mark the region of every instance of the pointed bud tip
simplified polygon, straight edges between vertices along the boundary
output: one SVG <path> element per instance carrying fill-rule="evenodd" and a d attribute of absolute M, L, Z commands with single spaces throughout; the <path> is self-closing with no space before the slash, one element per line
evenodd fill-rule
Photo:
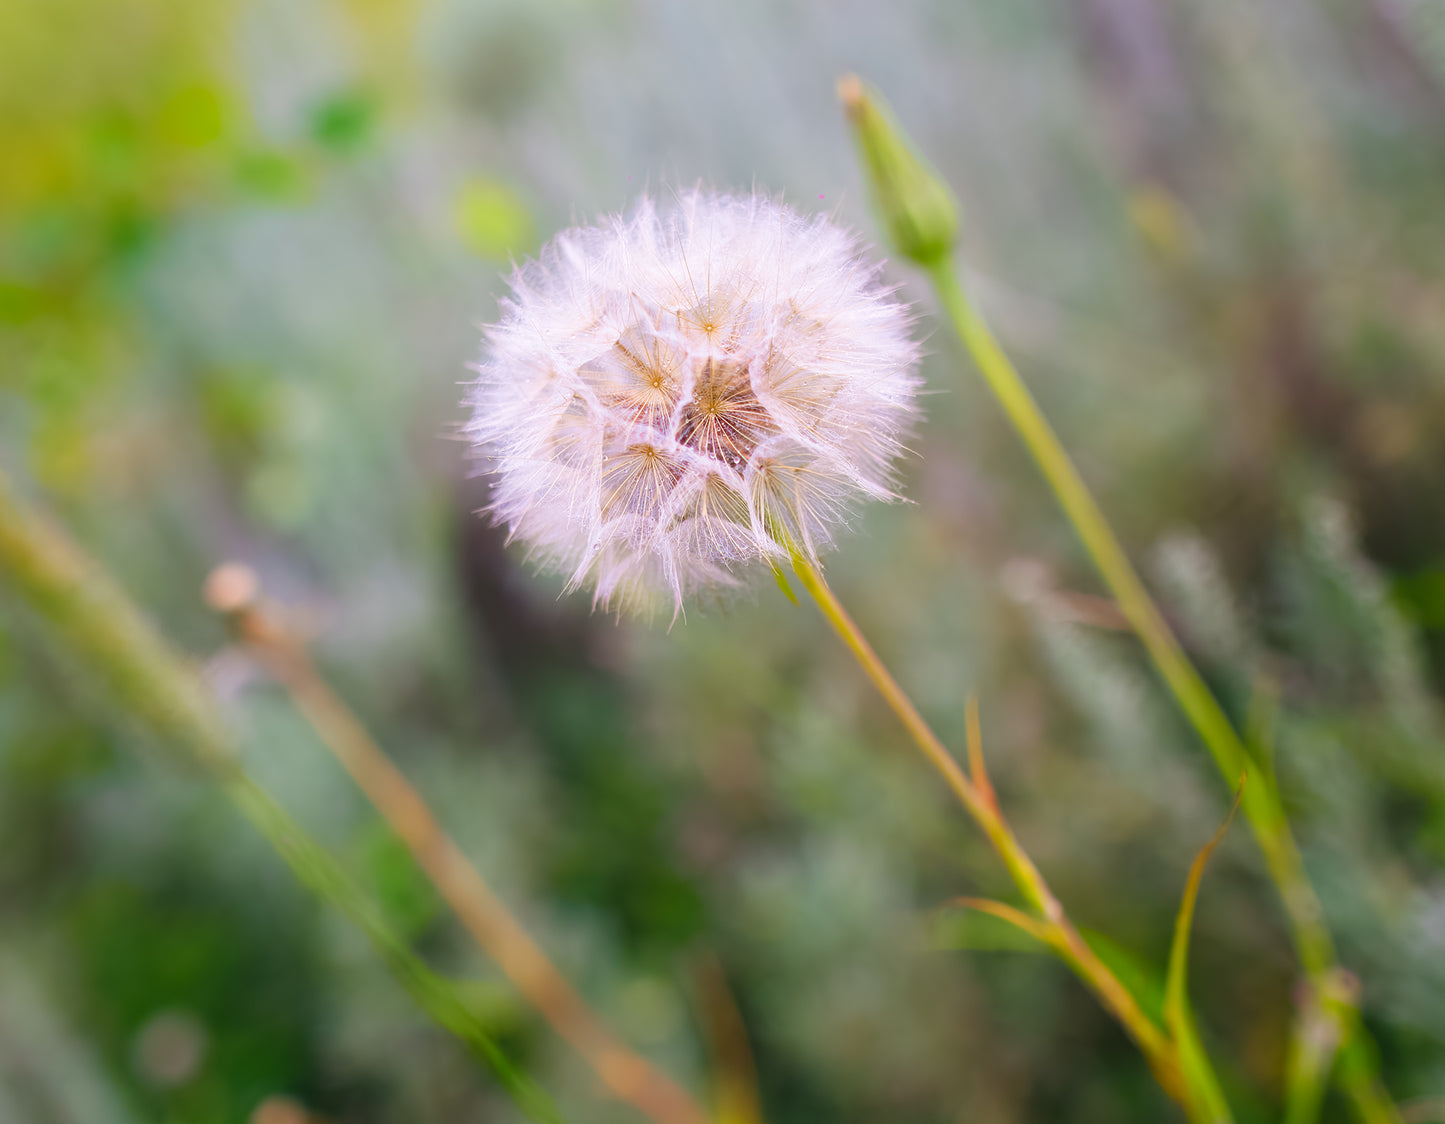
<path fill-rule="evenodd" d="M 841 77 L 837 82 L 836 91 L 840 102 L 850 118 L 855 118 L 862 112 L 866 95 L 862 80 L 855 74 L 849 73 Z"/>
<path fill-rule="evenodd" d="M 889 237 L 898 252 L 924 267 L 934 267 L 949 256 L 956 239 L 958 226 L 957 212 L 948 189 L 914 152 L 880 98 L 855 74 L 844 75 L 837 84 L 837 95 L 851 124 L 880 218 Z"/>

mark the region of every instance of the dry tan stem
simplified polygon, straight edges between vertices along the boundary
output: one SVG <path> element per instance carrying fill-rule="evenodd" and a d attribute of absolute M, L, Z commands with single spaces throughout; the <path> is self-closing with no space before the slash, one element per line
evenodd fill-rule
<path fill-rule="evenodd" d="M 1164 1090 L 1177 1100 L 1183 1098 L 1183 1082 L 1174 1045 L 1140 1007 L 1134 997 L 1085 942 L 1006 821 L 981 764 L 976 711 L 969 705 L 970 753 L 978 773 L 975 781 L 968 777 L 889 672 L 815 565 L 794 553 L 794 570 L 829 622 L 921 750 L 997 850 L 1014 881 L 1051 934 L 1050 943 L 1137 1044 Z"/>
<path fill-rule="evenodd" d="M 544 1018 L 580 1054 L 614 1096 L 629 1103 L 658 1124 L 706 1124 L 707 1116 L 682 1087 L 617 1039 L 557 969 L 437 822 L 426 803 L 342 700 L 322 678 L 304 647 L 249 597 L 230 600 L 221 594 L 235 588 L 225 567 L 208 582 L 208 596 L 215 608 L 228 612 L 240 638 L 275 679 L 284 686 L 312 727 L 408 848 L 419 865 L 480 946 Z"/>
<path fill-rule="evenodd" d="M 761 1124 L 763 1118 L 758 1088 L 756 1067 L 746 1027 L 721 963 L 715 955 L 709 953 L 699 957 L 694 970 L 694 979 L 714 1067 L 714 1086 L 713 1103 L 719 1124 Z"/>

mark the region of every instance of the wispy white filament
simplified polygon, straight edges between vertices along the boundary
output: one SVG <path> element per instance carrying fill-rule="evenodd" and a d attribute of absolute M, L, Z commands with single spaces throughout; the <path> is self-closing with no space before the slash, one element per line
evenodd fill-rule
<path fill-rule="evenodd" d="M 541 561 L 564 570 L 573 586 L 592 586 L 596 603 L 643 601 L 662 593 L 676 604 L 699 588 L 736 584 L 741 567 L 759 560 L 787 561 L 789 545 L 815 561 L 855 498 L 893 498 L 891 468 L 913 408 L 917 348 L 908 335 L 910 318 L 852 235 L 821 217 L 804 216 L 763 195 L 733 196 L 692 192 L 665 213 L 644 197 L 629 217 L 614 216 L 600 226 L 567 230 L 516 272 L 469 394 L 468 436 L 492 462 L 492 511 Z"/>

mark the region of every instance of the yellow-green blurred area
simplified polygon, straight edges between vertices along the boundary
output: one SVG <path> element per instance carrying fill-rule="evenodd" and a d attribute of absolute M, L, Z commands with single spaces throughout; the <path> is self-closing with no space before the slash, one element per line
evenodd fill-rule
<path fill-rule="evenodd" d="M 702 1094 L 718 1080 L 697 964 L 715 956 L 743 1015 L 768 1122 L 1149 1122 L 1178 1119 L 1128 1042 L 1061 965 L 942 909 L 960 895 L 1011 897 L 1009 882 L 811 608 L 789 604 L 764 572 L 748 594 L 651 623 L 591 615 L 474 514 L 487 499 L 458 433 L 461 390 L 510 269 L 561 227 L 696 183 L 769 191 L 877 236 L 833 86 L 849 70 L 875 83 L 962 202 L 962 264 L 975 291 L 1226 710 L 1267 748 L 1393 1091 L 1416 1121 L 1444 1119 L 1445 1057 L 1445 9 L 1426 0 L 951 0 L 906 4 L 636 0 L 5 0 L 0 5 L 0 467 L 60 519 L 206 671 L 243 740 L 249 769 L 342 859 L 431 965 L 467 980 L 501 1044 L 575 1122 L 633 1121 L 479 954 L 285 698 L 230 643 L 198 592 L 211 567 L 244 560 L 311 639 L 324 670 L 541 943 L 624 1038 Z M 359 935 L 301 890 L 264 842 L 96 685 L 0 578 L 0 1123 L 510 1122 L 521 1118 L 490 1076 L 412 1005 Z M 977 692 L 996 785 L 1017 831 L 1076 919 L 1143 983 L 1161 970 L 1190 859 L 1222 819 L 1229 797 L 1118 619 L 1017 441 L 938 318 L 925 285 L 900 263 L 889 274 L 918 309 L 928 391 L 897 504 L 861 510 L 829 568 L 831 582 L 946 741 L 961 746 L 965 697 Z M 1240 1122 L 1279 1120 L 1296 971 L 1280 909 L 1246 829 L 1233 829 L 1204 880 L 1191 961 L 1194 1004 Z M 1322 1119 L 1350 1118 L 1332 1094 Z"/>

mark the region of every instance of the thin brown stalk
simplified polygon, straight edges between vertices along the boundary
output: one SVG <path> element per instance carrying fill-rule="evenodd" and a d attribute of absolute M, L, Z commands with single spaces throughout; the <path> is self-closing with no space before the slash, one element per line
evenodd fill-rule
<path fill-rule="evenodd" d="M 421 868 L 479 945 L 559 1035 L 575 1049 L 614 1097 L 631 1104 L 657 1124 L 706 1124 L 707 1116 L 682 1087 L 620 1041 L 593 1011 L 501 901 L 432 814 L 427 804 L 345 703 L 321 676 L 304 645 L 266 611 L 250 586 L 236 571 L 224 567 L 209 582 L 211 604 L 229 615 L 238 636 L 262 666 L 282 685 L 317 734 L 408 848 Z"/>
<path fill-rule="evenodd" d="M 557 1124 L 561 1119 L 549 1097 L 510 1062 L 452 983 L 434 974 L 384 922 L 376 905 L 352 882 L 340 865 L 264 790 L 243 772 L 235 740 L 216 699 L 193 663 L 172 646 L 100 564 L 85 553 L 60 524 L 23 501 L 0 470 L 0 586 L 13 591 L 51 626 L 52 637 L 86 675 L 107 685 L 112 702 L 163 739 L 182 761 L 213 777 L 235 807 L 275 849 L 303 886 L 340 912 L 362 932 L 401 985 L 436 1023 L 456 1035 L 485 1063 L 528 1118 L 543 1124 Z"/>
<path fill-rule="evenodd" d="M 755 1063 L 746 1025 L 734 997 L 721 962 L 714 954 L 706 953 L 697 960 L 694 972 L 695 987 L 713 1066 L 714 1108 L 718 1124 L 762 1124 L 763 1118 Z"/>
<path fill-rule="evenodd" d="M 999 854 L 1017 886 L 1048 931 L 1051 946 L 1123 1027 L 1144 1055 L 1163 1090 L 1183 1104 L 1184 1086 L 1174 1045 L 1159 1026 L 1143 1011 L 1134 997 L 1085 942 L 1006 821 L 983 771 L 975 784 L 933 732 L 902 688 L 896 682 L 815 565 L 796 553 L 792 556 L 796 573 L 829 622 L 930 763 L 936 769 Z M 976 716 L 970 707 L 971 753 L 977 770 L 982 759 L 976 735 Z"/>

